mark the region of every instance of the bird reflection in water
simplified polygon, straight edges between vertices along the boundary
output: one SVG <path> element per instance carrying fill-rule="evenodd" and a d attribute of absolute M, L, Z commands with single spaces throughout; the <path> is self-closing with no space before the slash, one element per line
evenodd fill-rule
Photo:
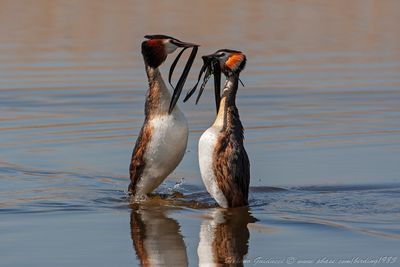
<path fill-rule="evenodd" d="M 248 252 L 249 231 L 246 224 L 254 222 L 257 220 L 249 213 L 248 207 L 239 207 L 241 208 L 221 209 L 219 208 L 211 209 L 206 219 L 204 219 L 201 225 L 200 236 L 200 240 L 198 248 L 199 264 L 201 266 L 243 266 L 244 257 Z"/>
<path fill-rule="evenodd" d="M 151 207 L 141 207 L 135 210 L 132 210 L 130 220 L 131 236 L 136 254 L 142 266 L 187 266 L 188 264 L 186 249 L 182 236 L 180 232 L 180 227 L 177 221 L 171 218 L 167 217 L 166 211 L 153 206 Z"/>

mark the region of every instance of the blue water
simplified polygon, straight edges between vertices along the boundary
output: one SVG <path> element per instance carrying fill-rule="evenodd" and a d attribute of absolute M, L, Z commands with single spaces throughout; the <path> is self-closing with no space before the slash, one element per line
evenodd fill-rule
<path fill-rule="evenodd" d="M 1 169 L 2 179 L 9 187 L 0 191 L 2 205 L 0 211 L 1 220 L 0 227 L 1 231 L 0 254 L 3 266 L 56 265 L 96 265 L 103 266 L 136 264 L 145 258 L 173 255 L 162 259 L 168 264 L 196 266 L 204 258 L 201 253 L 196 253 L 200 247 L 207 249 L 199 240 L 204 236 L 204 228 L 222 230 L 223 236 L 213 233 L 216 240 L 231 247 L 225 256 L 228 263 L 237 258 L 248 265 L 265 263 L 272 260 L 286 261 L 351 260 L 374 260 L 387 256 L 397 257 L 400 234 L 400 184 L 327 186 L 273 187 L 251 187 L 250 208 L 225 210 L 217 208 L 215 203 L 202 187 L 186 184 L 185 179 L 175 183 L 167 182 L 157 191 L 159 195 L 140 205 L 132 204 L 129 195 L 115 185 L 115 181 L 124 181 L 117 177 L 83 176 L 76 173 L 39 171 L 10 167 Z M 147 248 L 147 257 L 140 254 L 137 249 L 138 243 Z M 134 242 L 132 231 L 145 233 Z M 51 182 L 43 183 L 43 177 L 47 177 Z M 176 196 L 173 192 L 181 192 L 184 196 Z M 242 232 L 248 233 L 243 239 Z M 149 234 L 147 227 L 153 229 Z"/>

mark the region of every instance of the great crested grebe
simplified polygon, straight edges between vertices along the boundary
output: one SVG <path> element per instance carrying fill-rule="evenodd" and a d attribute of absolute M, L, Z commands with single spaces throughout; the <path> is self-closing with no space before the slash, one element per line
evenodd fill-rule
<path fill-rule="evenodd" d="M 248 157 L 243 144 L 243 127 L 239 117 L 239 113 L 235 103 L 236 94 L 238 89 L 239 75 L 244 68 L 246 63 L 246 57 L 242 52 L 228 49 L 221 49 L 213 54 L 203 57 L 204 64 L 200 72 L 199 81 L 203 72 L 207 72 L 199 92 L 198 101 L 210 76 L 214 74 L 215 88 L 215 96 L 217 107 L 217 116 L 212 126 L 205 131 L 200 138 L 198 147 L 199 151 L 199 162 L 201 175 L 207 190 L 220 206 L 225 208 L 232 207 L 244 206 L 248 205 L 248 196 L 250 177 L 250 166 Z M 219 85 L 221 72 L 226 76 L 226 80 L 221 98 Z M 196 89 L 197 85 L 186 95 L 185 101 L 193 94 Z"/>
<path fill-rule="evenodd" d="M 142 42 L 142 52 L 149 84 L 149 88 L 147 92 L 145 107 L 145 120 L 133 150 L 130 166 L 130 180 L 129 191 L 137 198 L 145 195 L 151 192 L 158 187 L 171 172 L 175 169 L 182 159 L 186 149 L 188 136 L 188 126 L 186 118 L 176 104 L 188 74 L 197 52 L 198 45 L 180 41 L 172 37 L 164 35 L 145 35 L 146 40 Z M 192 52 L 181 76 L 174 90 L 172 97 L 164 82 L 158 67 L 166 60 L 168 54 L 172 53 L 179 47 L 183 48 L 173 63 L 170 69 L 169 78 L 170 83 L 172 73 L 178 61 L 184 50 L 188 48 L 192 48 Z"/>

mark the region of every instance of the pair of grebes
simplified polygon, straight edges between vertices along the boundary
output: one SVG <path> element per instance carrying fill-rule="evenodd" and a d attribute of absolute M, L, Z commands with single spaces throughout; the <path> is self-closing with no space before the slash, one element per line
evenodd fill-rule
<path fill-rule="evenodd" d="M 157 188 L 172 171 L 176 168 L 183 158 L 187 146 L 188 134 L 188 126 L 186 118 L 180 109 L 176 105 L 197 52 L 199 45 L 185 42 L 166 35 L 146 35 L 142 45 L 142 52 L 149 84 L 145 106 L 145 119 L 133 151 L 130 167 L 130 180 L 129 190 L 137 200 L 150 193 Z M 205 74 L 196 102 L 197 103 L 209 78 L 214 75 L 215 98 L 217 114 L 214 123 L 202 135 L 199 141 L 199 163 L 202 179 L 207 190 L 220 206 L 225 208 L 243 206 L 248 205 L 248 196 L 250 177 L 250 171 L 249 160 L 243 144 L 243 128 L 235 102 L 240 72 L 244 69 L 246 62 L 246 57 L 242 52 L 228 49 L 221 49 L 213 54 L 202 57 L 204 63 L 200 71 L 197 83 L 187 94 L 184 101 L 188 100 L 195 92 L 203 74 Z M 159 68 L 166 59 L 168 54 L 175 52 L 178 48 L 182 49 L 171 66 L 169 74 L 169 82 L 174 89 L 172 97 L 162 77 Z M 193 49 L 191 53 L 180 78 L 175 87 L 171 83 L 171 77 L 178 61 L 184 51 L 189 48 Z M 225 75 L 226 79 L 221 96 L 221 72 Z"/>

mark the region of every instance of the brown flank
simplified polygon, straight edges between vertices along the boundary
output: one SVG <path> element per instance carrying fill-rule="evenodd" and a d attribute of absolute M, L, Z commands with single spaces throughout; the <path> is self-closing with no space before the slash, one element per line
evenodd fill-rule
<path fill-rule="evenodd" d="M 218 187 L 220 188 L 227 200 L 229 207 L 248 206 L 248 187 L 250 176 L 248 156 L 243 146 L 243 134 L 237 129 L 229 126 L 229 121 L 226 128 L 219 135 L 213 155 L 213 167 Z M 231 113 L 232 109 L 236 109 L 236 107 L 229 107 L 226 112 Z"/>
<path fill-rule="evenodd" d="M 235 104 L 235 100 L 238 82 L 237 78 L 232 87 L 226 92 L 224 92 L 223 98 L 225 97 L 227 101 L 220 101 L 225 105 L 220 107 L 224 112 L 224 125 L 219 135 L 213 155 L 213 168 L 217 184 L 227 200 L 229 207 L 248 206 L 248 194 L 250 178 L 250 163 L 245 149 L 243 145 L 243 127 L 240 119 L 238 110 Z"/>
<path fill-rule="evenodd" d="M 166 59 L 166 55 L 163 44 L 160 40 L 150 40 L 142 42 L 142 52 L 145 64 L 145 68 L 149 84 L 149 89 L 146 97 L 145 108 L 145 119 L 133 151 L 129 170 L 131 183 L 130 184 L 128 190 L 134 194 L 136 194 L 138 182 L 139 182 L 143 174 L 146 164 L 144 156 L 148 146 L 151 140 L 153 129 L 150 123 L 151 119 L 158 115 L 167 114 L 168 109 L 160 106 L 160 99 L 162 92 L 161 87 L 165 86 L 162 79 L 158 66 Z"/>
<path fill-rule="evenodd" d="M 151 140 L 153 129 L 150 123 L 151 118 L 153 118 L 158 109 L 160 98 L 159 89 L 160 85 L 158 84 L 157 77 L 160 74 L 158 70 L 147 66 L 146 69 L 149 80 L 149 90 L 146 97 L 145 108 L 145 120 L 136 143 L 133 151 L 129 171 L 130 169 L 130 178 L 131 182 L 129 186 L 129 191 L 136 195 L 136 188 L 145 168 L 146 163 L 145 160 L 144 155 Z"/>
<path fill-rule="evenodd" d="M 147 146 L 151 139 L 152 132 L 152 128 L 149 123 L 145 123 L 142 128 L 139 136 L 136 142 L 132 155 L 130 167 L 129 169 L 130 173 L 130 178 L 131 182 L 129 186 L 129 191 L 134 194 L 136 194 L 136 188 L 139 181 L 143 173 L 145 166 L 145 162 L 144 155 L 146 151 Z"/>

